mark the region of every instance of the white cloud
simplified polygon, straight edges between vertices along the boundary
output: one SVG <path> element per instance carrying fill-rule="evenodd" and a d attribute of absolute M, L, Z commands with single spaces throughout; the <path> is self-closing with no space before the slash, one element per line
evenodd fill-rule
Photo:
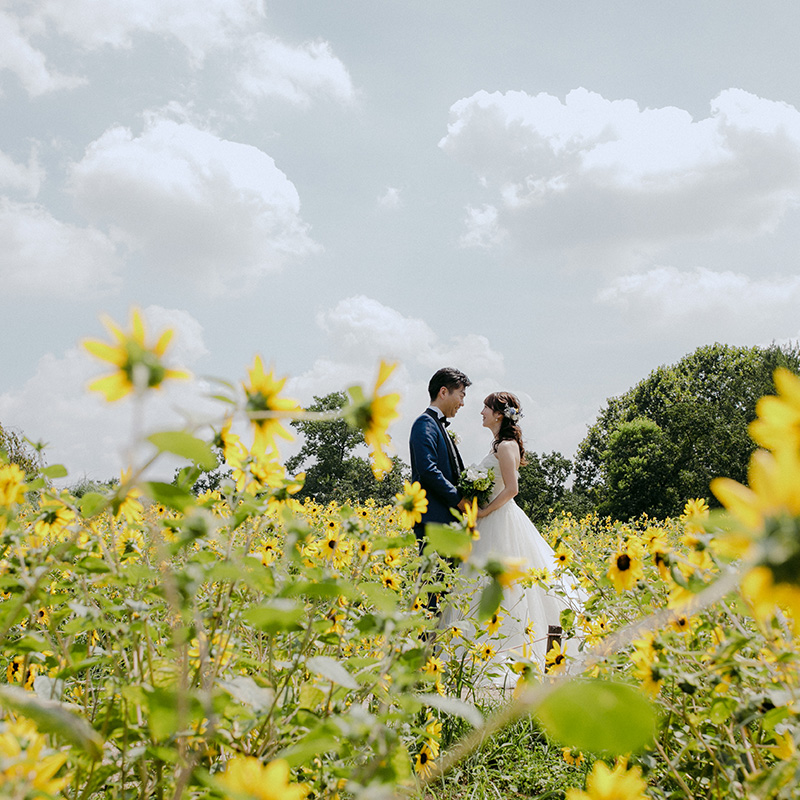
<path fill-rule="evenodd" d="M 317 250 L 300 215 L 300 201 L 295 187 L 269 156 L 252 146 L 225 140 L 191 125 L 151 115 L 139 137 L 123 126 L 110 129 L 89 146 L 83 159 L 71 167 L 71 188 L 79 205 L 95 220 L 103 221 L 132 248 L 143 250 L 149 262 L 160 269 L 173 270 L 195 277 L 207 292 L 244 291 L 259 275 L 280 269 L 287 260 L 307 255 Z"/>
<path fill-rule="evenodd" d="M 381 359 L 399 364 L 386 387 L 401 394 L 401 419 L 390 430 L 398 453 L 407 461 L 407 438 L 413 419 L 424 410 L 428 402 L 427 385 L 432 374 L 440 367 L 453 366 L 466 372 L 475 385 L 469 389 L 465 407 L 459 414 L 460 431 L 465 439 L 464 454 L 475 460 L 487 447 L 479 416 L 483 397 L 490 391 L 497 390 L 505 371 L 503 355 L 494 349 L 486 337 L 473 334 L 455 334 L 444 340 L 424 321 L 406 316 L 374 299 L 359 295 L 342 300 L 333 308 L 318 315 L 317 323 L 327 337 L 327 350 L 334 355 L 320 356 L 308 371 L 291 379 L 288 390 L 306 404 L 312 398 L 359 383 L 371 390 Z"/>
<path fill-rule="evenodd" d="M 781 307 L 796 307 L 800 298 L 800 276 L 780 277 L 755 280 L 745 275 L 728 271 L 718 272 L 703 268 L 690 271 L 680 271 L 673 267 L 659 267 L 640 274 L 633 274 L 617 278 L 597 295 L 598 302 L 623 309 L 646 308 L 648 314 L 670 319 L 701 314 L 711 315 L 723 312 L 733 315 L 761 316 L 775 311 Z"/>
<path fill-rule="evenodd" d="M 27 165 L 17 163 L 8 155 L 0 150 L 0 187 L 21 192 L 29 198 L 34 199 L 37 195 L 45 176 L 45 171 L 39 163 L 35 152 L 32 152 Z"/>
<path fill-rule="evenodd" d="M 19 21 L 6 11 L 0 11 L 0 72 L 6 70 L 15 74 L 29 95 L 36 97 L 53 91 L 74 88 L 85 82 L 81 77 L 63 75 L 49 67 L 44 53 L 33 46 L 20 28 Z"/>
<path fill-rule="evenodd" d="M 380 208 L 389 210 L 401 207 L 403 203 L 401 196 L 401 189 L 389 186 L 386 190 L 383 195 L 379 196 L 377 201 Z"/>
<path fill-rule="evenodd" d="M 295 48 L 274 38 L 258 35 L 249 38 L 243 46 L 245 66 L 238 72 L 237 82 L 244 96 L 256 98 L 278 97 L 303 107 L 308 106 L 313 98 L 319 96 L 329 96 L 341 102 L 348 103 L 354 101 L 355 91 L 349 74 L 343 63 L 333 54 L 329 44 L 323 41 L 311 42 Z"/>
<path fill-rule="evenodd" d="M 82 348 L 72 347 L 59 356 L 51 353 L 40 359 L 34 375 L 20 388 L 0 395 L 0 417 L 5 425 L 21 430 L 29 439 L 47 442 L 46 456 L 48 463 L 63 463 L 70 473 L 67 483 L 78 480 L 82 475 L 97 479 L 115 478 L 129 462 L 134 416 L 131 400 L 125 399 L 113 404 L 106 403 L 99 393 L 87 391 L 87 384 L 107 371 Z M 184 420 L 205 421 L 220 413 L 219 407 L 204 398 L 209 387 L 197 379 L 187 381 L 172 381 L 161 390 L 150 393 L 146 399 L 143 416 L 143 436 L 157 430 L 183 427 Z M 154 338 L 166 326 L 175 328 L 175 336 L 167 354 L 176 358 L 172 364 L 188 367 L 205 351 L 200 324 L 185 311 L 151 306 L 143 310 L 147 330 Z M 170 481 L 176 463 L 170 460 L 165 463 L 153 474 Z M 107 339 L 107 335 L 98 331 L 97 338 Z"/>
<path fill-rule="evenodd" d="M 491 205 L 484 205 L 479 208 L 468 206 L 466 210 L 465 232 L 460 239 L 460 244 L 465 247 L 478 247 L 489 249 L 501 243 L 508 235 L 508 231 L 500 226 L 498 209 Z"/>
<path fill-rule="evenodd" d="M 38 0 L 24 23 L 27 27 L 40 33 L 52 26 L 61 34 L 90 49 L 105 46 L 128 48 L 132 46 L 134 34 L 143 33 L 173 37 L 186 47 L 193 59 L 200 62 L 211 49 L 229 45 L 263 19 L 263 1 L 259 0 L 141 0 L 134 2 L 120 2 L 116 0 Z"/>
<path fill-rule="evenodd" d="M 544 93 L 532 97 L 523 92 L 492 93 L 481 91 L 452 105 L 448 133 L 439 144 L 449 155 L 473 168 L 491 202 L 481 213 L 470 208 L 466 244 L 486 246 L 487 231 L 507 229 L 520 247 L 542 246 L 633 255 L 686 239 L 751 236 L 774 229 L 800 196 L 800 111 L 784 103 L 772 102 L 735 88 L 724 91 L 712 103 L 709 117 L 695 122 L 687 112 L 676 108 L 642 109 L 632 100 L 610 101 L 583 88 L 570 92 L 563 101 Z M 624 258 L 606 259 L 625 268 Z M 481 220 L 494 207 L 498 213 Z"/>
<path fill-rule="evenodd" d="M 96 230 L 80 227 L 59 221 L 40 205 L 16 203 L 0 197 L 0 281 L 8 294 L 54 295 L 68 297 L 86 296 L 113 290 L 120 284 L 117 275 L 119 264 L 114 245 L 107 236 Z"/>

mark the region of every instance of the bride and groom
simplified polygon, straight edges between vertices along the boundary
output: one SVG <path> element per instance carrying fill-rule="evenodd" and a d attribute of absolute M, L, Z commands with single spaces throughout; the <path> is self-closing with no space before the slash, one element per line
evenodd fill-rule
<path fill-rule="evenodd" d="M 481 563 L 493 557 L 524 562 L 526 569 L 554 571 L 554 552 L 524 512 L 514 501 L 518 491 L 519 468 L 524 462 L 524 447 L 519 421 L 522 415 L 519 400 L 510 392 L 493 392 L 485 398 L 481 413 L 482 425 L 493 435 L 490 451 L 478 466 L 483 471 L 492 468 L 495 477 L 489 500 L 478 512 L 480 538 L 474 542 L 470 562 Z M 471 382 L 463 372 L 452 368 L 442 368 L 433 375 L 428 386 L 430 405 L 413 423 L 410 435 L 411 477 L 425 489 L 429 507 L 414 530 L 421 547 L 426 523 L 448 524 L 454 520 L 453 509 L 464 510 L 465 502 L 458 489 L 459 479 L 464 466 L 456 444 L 446 430 L 450 420 L 464 404 L 465 393 Z M 563 581 L 560 594 L 548 592 L 536 585 L 528 588 L 515 584 L 504 590 L 499 641 L 503 642 L 498 660 L 504 660 L 503 653 L 526 651 L 543 668 L 548 644 L 548 633 L 551 626 L 559 626 L 561 610 L 580 605 L 580 592 Z"/>

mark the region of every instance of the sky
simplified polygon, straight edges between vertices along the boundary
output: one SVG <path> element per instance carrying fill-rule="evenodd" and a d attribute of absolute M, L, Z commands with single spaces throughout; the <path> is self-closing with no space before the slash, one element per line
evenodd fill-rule
<path fill-rule="evenodd" d="M 439 366 L 457 366 L 472 378 L 466 404 L 454 421 L 466 462 L 479 461 L 490 443 L 479 416 L 485 394 L 502 388 L 520 395 L 527 449 L 572 455 L 608 399 L 702 345 L 789 343 L 800 339 L 800 49 L 800 6 L 792 1 L 707 0 L 575 2 L 436 0 L 0 0 L 0 424 L 46 444 L 46 462 L 66 464 L 70 480 L 114 478 L 127 463 L 138 432 L 219 423 L 225 408 L 209 398 L 224 380 L 239 386 L 257 354 L 286 382 L 285 393 L 301 402 L 356 384 L 373 385 L 381 358 L 399 364 L 388 386 L 401 394 L 401 418 L 391 429 L 396 452 L 406 461 L 409 425 L 427 404 L 426 381 Z M 86 385 L 105 370 L 80 345 L 86 339 L 108 339 L 103 314 L 127 328 L 132 307 L 141 308 L 153 339 L 167 327 L 177 331 L 168 358 L 194 375 L 149 397 L 139 417 L 128 399 L 109 405 Z"/>

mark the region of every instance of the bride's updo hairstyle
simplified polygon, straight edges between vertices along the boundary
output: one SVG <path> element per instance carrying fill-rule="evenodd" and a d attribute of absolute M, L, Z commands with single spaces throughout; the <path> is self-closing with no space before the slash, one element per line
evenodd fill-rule
<path fill-rule="evenodd" d="M 518 398 L 510 392 L 497 392 L 488 395 L 483 403 L 493 411 L 501 415 L 501 422 L 499 430 L 493 444 L 493 450 L 496 454 L 500 442 L 507 440 L 515 441 L 520 449 L 521 464 L 525 464 L 525 453 L 522 435 L 518 420 L 523 416 Z"/>

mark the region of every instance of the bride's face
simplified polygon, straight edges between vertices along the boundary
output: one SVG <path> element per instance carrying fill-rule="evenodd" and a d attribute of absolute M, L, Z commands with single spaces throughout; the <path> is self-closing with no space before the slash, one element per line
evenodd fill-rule
<path fill-rule="evenodd" d="M 482 412 L 481 410 L 482 424 L 484 427 L 491 428 L 499 420 L 499 415 L 486 405 L 484 405 Z"/>

